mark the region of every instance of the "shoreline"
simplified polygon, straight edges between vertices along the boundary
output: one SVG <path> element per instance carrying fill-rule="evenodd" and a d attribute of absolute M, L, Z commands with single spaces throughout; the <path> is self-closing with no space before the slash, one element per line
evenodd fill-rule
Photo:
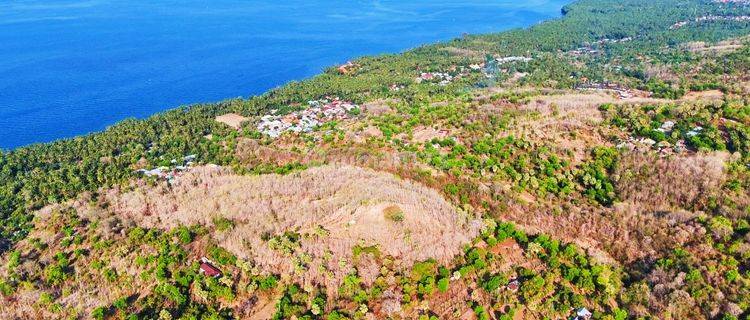
<path fill-rule="evenodd" d="M 137 121 L 143 121 L 160 114 L 179 109 L 190 108 L 196 106 L 215 105 L 225 103 L 236 100 L 247 100 L 264 95 L 287 86 L 293 83 L 306 82 L 325 73 L 325 70 L 336 67 L 338 65 L 325 65 L 320 67 L 320 70 L 306 76 L 292 78 L 285 80 L 281 83 L 269 89 L 259 89 L 258 92 L 247 96 L 242 95 L 233 97 L 226 97 L 215 100 L 200 101 L 174 105 L 163 108 L 157 108 L 161 110 L 144 115 L 128 116 L 127 115 L 112 122 L 96 125 L 97 129 L 78 134 L 68 135 L 64 133 L 60 136 L 47 140 L 43 138 L 39 141 L 19 145 L 9 144 L 10 146 L 0 147 L 3 152 L 9 152 L 38 145 L 52 144 L 59 142 L 98 134 L 107 131 L 112 127 L 133 119 Z M 385 56 L 398 56 L 424 48 L 449 43 L 461 38 L 461 36 L 455 36 L 438 41 L 428 42 L 402 49 L 398 51 L 385 51 L 373 54 L 354 55 L 350 60 L 352 61 L 369 58 Z M 542 24 L 562 18 L 565 14 L 565 7 L 576 1 L 570 1 L 557 9 L 557 16 L 536 21 L 522 27 L 515 27 L 512 24 L 499 31 L 465 34 L 471 36 L 494 35 L 503 33 L 519 29 L 525 30 L 534 26 Z M 92 109 L 89 113 L 98 111 Z M 78 122 L 72 124 L 77 126 Z"/>

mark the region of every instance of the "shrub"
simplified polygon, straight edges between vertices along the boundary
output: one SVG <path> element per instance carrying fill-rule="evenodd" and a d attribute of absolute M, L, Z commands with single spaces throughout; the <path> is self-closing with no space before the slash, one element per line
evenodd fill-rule
<path fill-rule="evenodd" d="M 213 219 L 213 223 L 217 231 L 225 231 L 230 229 L 234 227 L 234 222 L 231 220 L 224 217 L 216 217 Z"/>
<path fill-rule="evenodd" d="M 276 288 L 278 280 L 277 279 L 274 275 L 270 275 L 268 276 L 263 278 L 259 281 L 258 285 L 261 290 L 270 290 Z"/>
<path fill-rule="evenodd" d="M 187 244 L 193 241 L 193 235 L 189 228 L 188 228 L 184 226 L 179 226 L 175 231 L 175 233 L 177 237 L 183 244 Z"/>
<path fill-rule="evenodd" d="M 584 194 L 591 199 L 603 205 L 611 205 L 616 198 L 615 189 L 610 177 L 611 172 L 615 169 L 618 153 L 616 149 L 604 147 L 596 147 L 591 153 L 592 157 L 589 162 L 582 164 L 578 176 L 579 181 L 584 188 Z"/>
<path fill-rule="evenodd" d="M 99 320 L 105 319 L 104 318 L 106 314 L 106 310 L 105 308 L 100 306 L 94 309 L 91 314 L 92 318 Z"/>
<path fill-rule="evenodd" d="M 400 222 L 404 220 L 404 214 L 403 212 L 399 207 L 395 205 L 391 205 L 383 210 L 384 216 L 389 220 L 396 222 Z"/>
<path fill-rule="evenodd" d="M 501 275 L 497 274 L 499 275 L 494 275 L 488 278 L 482 285 L 483 288 L 488 292 L 493 292 L 499 288 L 502 285 L 508 282 L 508 278 L 503 275 Z"/>
<path fill-rule="evenodd" d="M 439 291 L 444 293 L 445 291 L 446 293 L 449 287 L 449 279 L 445 277 L 438 279 L 437 286 Z"/>

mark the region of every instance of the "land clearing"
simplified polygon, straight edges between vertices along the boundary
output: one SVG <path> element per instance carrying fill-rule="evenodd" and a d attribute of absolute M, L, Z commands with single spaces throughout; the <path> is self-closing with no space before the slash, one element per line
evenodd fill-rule
<path fill-rule="evenodd" d="M 238 130 L 242 128 L 242 123 L 250 119 L 235 113 L 229 113 L 215 117 L 215 121 L 219 122 Z"/>

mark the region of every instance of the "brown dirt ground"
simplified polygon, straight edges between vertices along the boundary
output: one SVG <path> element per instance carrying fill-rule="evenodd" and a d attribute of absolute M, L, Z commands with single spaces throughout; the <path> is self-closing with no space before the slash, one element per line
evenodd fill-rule
<path fill-rule="evenodd" d="M 241 129 L 241 124 L 245 121 L 249 120 L 249 119 L 238 114 L 234 113 L 231 113 L 215 117 L 215 121 L 226 124 L 227 125 L 238 130 Z"/>

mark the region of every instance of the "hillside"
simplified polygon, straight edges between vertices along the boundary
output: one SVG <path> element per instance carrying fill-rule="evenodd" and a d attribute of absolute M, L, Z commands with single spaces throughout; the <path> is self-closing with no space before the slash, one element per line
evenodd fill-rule
<path fill-rule="evenodd" d="M 750 5 L 747 1 L 659 0 L 580 0 L 564 8 L 564 17 L 525 29 L 486 35 L 472 35 L 394 55 L 361 58 L 303 82 L 294 82 L 257 97 L 175 109 L 144 120 L 128 120 L 97 134 L 3 152 L 0 158 L 1 257 L 0 262 L 0 319 L 434 319 L 741 319 L 750 315 L 750 36 Z"/>

